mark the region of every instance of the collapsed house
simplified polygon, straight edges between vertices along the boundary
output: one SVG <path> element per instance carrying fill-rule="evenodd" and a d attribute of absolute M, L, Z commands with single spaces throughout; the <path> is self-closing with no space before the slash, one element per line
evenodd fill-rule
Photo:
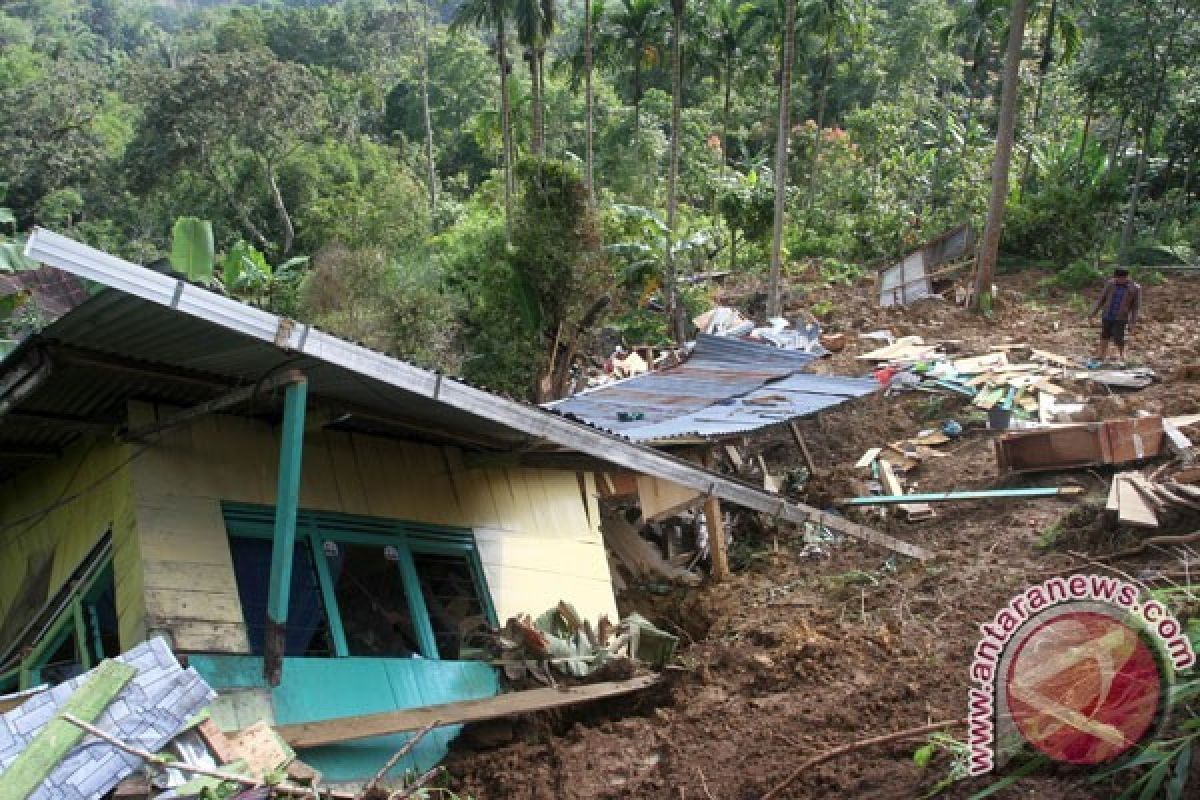
<path fill-rule="evenodd" d="M 968 264 L 973 255 L 975 242 L 972 228 L 964 223 L 927 241 L 907 254 L 903 259 L 880 270 L 878 276 L 880 307 L 905 306 L 924 298 L 934 296 L 952 285 L 952 276 Z"/>
<path fill-rule="evenodd" d="M 928 558 L 921 548 L 557 413 L 503 398 L 166 275 L 134 265 L 43 229 L 31 236 L 26 255 L 56 269 L 107 286 L 15 346 L 0 362 L 0 692 L 69 680 L 102 660 L 159 636 L 219 693 L 209 710 L 219 727 L 232 732 L 264 720 L 283 729 L 342 719 L 343 739 L 328 735 L 301 755 L 333 782 L 362 780 L 399 749 L 406 736 L 384 733 L 364 739 L 352 721 L 364 715 L 489 697 L 500 691 L 497 671 L 473 650 L 469 633 L 570 601 L 583 618 L 617 615 L 597 503 L 599 482 L 624 475 L 646 477 L 704 496 L 717 510 L 722 500 L 793 523 L 809 520 L 912 557 Z M 420 770 L 438 762 L 457 729 L 451 725 L 424 738 L 402 764 Z"/>

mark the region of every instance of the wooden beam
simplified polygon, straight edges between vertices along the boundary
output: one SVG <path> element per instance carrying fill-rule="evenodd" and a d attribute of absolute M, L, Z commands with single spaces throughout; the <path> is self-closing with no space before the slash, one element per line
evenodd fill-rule
<path fill-rule="evenodd" d="M 237 406 L 258 394 L 305 380 L 303 373 L 292 370 L 267 379 L 258 383 L 231 391 L 213 399 L 176 413 L 156 422 L 122 431 L 119 437 L 124 441 L 141 441 L 157 433 L 204 415 Z"/>
<path fill-rule="evenodd" d="M 284 417 L 281 438 L 270 577 L 269 581 L 266 629 L 264 640 L 264 677 L 270 686 L 278 686 L 282 677 L 282 663 L 285 645 L 300 487 L 305 410 L 307 398 L 307 380 L 302 378 L 288 385 L 285 397 Z"/>
<path fill-rule="evenodd" d="M 75 692 L 68 697 L 58 711 L 34 737 L 25 748 L 0 776 L 0 800 L 24 800 L 35 791 L 64 758 L 84 738 L 84 731 L 64 719 L 63 715 L 67 713 L 89 722 L 95 720 L 137 673 L 136 668 L 121 662 L 106 660 L 95 669 Z"/>
<path fill-rule="evenodd" d="M 0 443 L 0 457 L 6 458 L 40 460 L 52 460 L 58 458 L 61 454 L 61 450 L 54 448 Z"/>
<path fill-rule="evenodd" d="M 481 699 L 367 715 L 280 726 L 277 731 L 289 745 L 297 749 L 314 747 L 419 730 L 430 724 L 441 726 L 483 721 L 561 708 L 596 700 L 632 693 L 655 685 L 659 679 L 657 675 L 635 677 L 628 680 L 567 687 L 547 688 L 514 692 Z"/>
<path fill-rule="evenodd" d="M 719 498 L 714 494 L 710 493 L 705 500 L 703 509 L 708 536 L 711 565 L 711 577 L 714 582 L 722 582 L 728 578 L 730 574 L 726 538 Z M 704 458 L 704 464 L 710 470 L 713 466 L 713 458 L 710 451 Z"/>
<path fill-rule="evenodd" d="M 20 410 L 14 410 L 5 415 L 7 419 L 34 426 L 64 428 L 96 435 L 104 435 L 118 428 L 120 423 L 114 421 L 106 422 L 70 415 L 40 411 Z"/>
<path fill-rule="evenodd" d="M 178 369 L 166 368 L 125 359 L 120 359 L 78 348 L 55 344 L 50 351 L 52 361 L 74 366 L 88 368 L 175 383 L 214 389 L 231 388 L 231 381 L 213 376 L 206 376 Z"/>
<path fill-rule="evenodd" d="M 791 432 L 796 443 L 800 450 L 803 459 L 810 475 L 815 475 L 816 470 L 815 465 L 804 438 L 795 420 L 790 420 L 788 424 Z"/>

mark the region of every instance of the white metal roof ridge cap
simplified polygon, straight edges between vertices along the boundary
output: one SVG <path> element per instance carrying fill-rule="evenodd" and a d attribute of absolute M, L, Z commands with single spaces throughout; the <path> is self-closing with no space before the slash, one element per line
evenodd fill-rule
<path fill-rule="evenodd" d="M 166 275 L 142 268 L 132 272 L 127 267 L 138 266 L 44 228 L 37 228 L 27 241 L 24 252 L 28 258 L 129 293 L 159 302 L 170 302 L 177 280 Z"/>

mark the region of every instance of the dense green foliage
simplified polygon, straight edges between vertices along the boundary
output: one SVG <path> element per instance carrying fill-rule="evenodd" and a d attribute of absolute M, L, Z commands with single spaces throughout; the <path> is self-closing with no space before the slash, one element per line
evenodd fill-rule
<path fill-rule="evenodd" d="M 0 188 L 14 218 L 6 236 L 42 224 L 136 260 L 168 257 L 177 218 L 211 221 L 218 283 L 236 295 L 522 396 L 553 392 L 584 326 L 614 325 L 630 338 L 661 340 L 667 329 L 656 298 L 669 254 L 681 276 L 716 268 L 765 273 L 769 257 L 784 3 L 770 0 L 592 0 L 594 186 L 588 186 L 583 3 L 546 0 L 484 0 L 442 5 L 437 0 L 178 4 L 148 0 L 53 0 L 5 3 L 0 14 L 0 98 L 8 119 L 0 144 Z M 1004 0 L 798 0 L 782 250 L 785 271 L 844 279 L 964 220 L 981 227 L 988 191 L 1008 9 Z M 1195 162 L 1200 143 L 1200 10 L 1189 0 L 1040 0 L 1031 4 L 1022 65 L 1016 147 L 1002 250 L 1006 257 L 1070 270 L 1064 282 L 1078 283 L 1106 261 L 1194 257 L 1200 245 Z M 672 19 L 682 19 L 678 199 L 672 227 L 667 214 L 671 132 Z"/>

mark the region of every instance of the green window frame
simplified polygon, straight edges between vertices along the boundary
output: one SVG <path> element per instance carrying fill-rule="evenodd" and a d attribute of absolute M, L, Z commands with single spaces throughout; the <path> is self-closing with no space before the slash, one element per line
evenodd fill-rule
<path fill-rule="evenodd" d="M 428 659 L 441 660 L 429 612 L 423 594 L 413 554 L 462 555 L 469 565 L 481 605 L 490 625 L 499 626 L 473 530 L 403 521 L 300 509 L 297 516 L 296 541 L 307 543 L 312 553 L 335 658 L 350 657 L 346 635 L 334 590 L 334 581 L 324 554 L 326 542 L 394 546 L 397 553 L 397 567 L 422 656 Z M 273 539 L 275 509 L 270 506 L 222 503 L 227 536 Z"/>

